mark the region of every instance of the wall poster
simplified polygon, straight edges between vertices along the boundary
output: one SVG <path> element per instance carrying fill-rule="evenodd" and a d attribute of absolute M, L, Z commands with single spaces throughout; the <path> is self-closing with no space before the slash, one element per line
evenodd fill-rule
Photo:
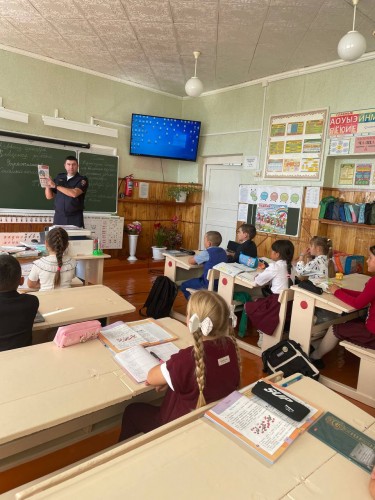
<path fill-rule="evenodd" d="M 336 155 L 341 154 L 366 154 L 375 152 L 375 109 L 368 109 L 366 110 L 361 110 L 347 111 L 331 114 L 329 120 L 330 154 Z M 335 144 L 347 142 L 345 151 L 336 152 Z"/>
<path fill-rule="evenodd" d="M 319 179 L 321 174 L 322 157 L 324 150 L 324 144 L 326 123 L 328 110 L 326 109 L 281 115 L 271 115 L 270 120 L 268 140 L 268 145 L 265 168 L 265 178 L 292 179 L 306 178 L 313 179 Z"/>

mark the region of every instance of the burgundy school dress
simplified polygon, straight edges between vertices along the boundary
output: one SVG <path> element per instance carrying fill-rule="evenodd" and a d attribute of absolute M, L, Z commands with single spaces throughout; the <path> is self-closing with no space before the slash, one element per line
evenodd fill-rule
<path fill-rule="evenodd" d="M 334 335 L 341 340 L 347 340 L 363 347 L 375 349 L 375 277 L 372 277 L 366 284 L 362 292 L 355 291 L 343 288 L 336 291 L 334 295 L 347 304 L 357 309 L 363 308 L 369 305 L 368 314 L 365 322 L 358 319 L 334 326 Z"/>
<path fill-rule="evenodd" d="M 188 347 L 173 355 L 167 363 L 168 370 L 174 390 L 168 388 L 160 408 L 146 403 L 135 403 L 126 407 L 123 417 L 120 441 L 127 439 L 141 432 L 148 432 L 188 413 L 196 408 L 199 392 L 196 380 L 193 347 Z M 240 383 L 240 374 L 235 346 L 229 337 L 215 340 L 208 340 L 203 343 L 205 356 L 206 379 L 204 393 L 207 404 L 213 402 L 226 396 L 238 388 Z"/>

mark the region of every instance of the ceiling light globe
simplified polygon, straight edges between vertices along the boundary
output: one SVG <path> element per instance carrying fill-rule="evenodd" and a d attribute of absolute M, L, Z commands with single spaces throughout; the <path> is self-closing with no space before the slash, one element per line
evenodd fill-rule
<path fill-rule="evenodd" d="M 345 35 L 343 36 L 339 42 L 338 47 L 338 54 L 340 58 L 346 61 L 353 61 L 361 57 L 365 53 L 366 49 L 366 41 L 363 35 L 356 31 L 350 31 Z"/>
<path fill-rule="evenodd" d="M 199 78 L 195 76 L 193 76 L 186 82 L 185 87 L 186 94 L 191 97 L 197 97 L 201 95 L 203 91 L 203 85 Z"/>

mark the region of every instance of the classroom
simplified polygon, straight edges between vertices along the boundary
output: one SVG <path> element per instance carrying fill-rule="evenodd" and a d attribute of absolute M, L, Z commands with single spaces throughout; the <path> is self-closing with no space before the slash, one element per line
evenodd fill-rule
<path fill-rule="evenodd" d="M 37 165 L 46 164 L 53 179 L 63 171 L 66 156 L 77 156 L 80 174 L 88 179 L 84 218 L 98 252 L 75 250 L 76 274 L 71 288 L 26 293 L 37 296 L 45 322 L 33 324 L 33 345 L 1 352 L 0 424 L 0 498 L 61 498 L 86 492 L 79 497 L 116 498 L 116 489 L 135 498 L 147 498 L 159 476 L 174 492 L 188 475 L 196 478 L 181 497 L 209 498 L 234 492 L 219 476 L 220 467 L 226 468 L 230 485 L 238 485 L 238 498 L 246 498 L 247 487 L 256 498 L 369 498 L 370 474 L 306 432 L 273 466 L 267 465 L 207 423 L 201 407 L 139 437 L 117 444 L 113 437 L 120 429 L 122 413 L 133 403 L 154 403 L 161 395 L 126 375 L 98 339 L 60 350 L 52 341 L 57 328 L 73 323 L 99 321 L 103 326 L 143 319 L 139 312 L 156 278 L 164 275 L 176 284 L 202 275 L 202 264 L 192 264 L 189 256 L 161 255 L 161 261 L 153 257 L 159 227 L 174 231 L 169 249 L 203 250 L 207 231 L 220 231 L 223 249 L 237 238 L 242 224 L 253 224 L 258 229 L 254 240 L 258 258 L 270 258 L 278 239 L 292 242 L 294 267 L 316 235 L 329 240 L 337 257 L 332 259 L 339 274 L 340 256 L 363 256 L 360 272 L 345 275 L 340 286 L 361 292 L 370 278 L 375 218 L 362 223 L 322 215 L 324 199 L 357 208 L 375 202 L 375 7 L 372 0 L 326 0 L 297 2 L 290 0 L 212 0 L 204 1 L 164 0 L 64 1 L 18 0 L 0 8 L 0 247 L 39 238 L 53 222 L 54 208 L 39 184 Z M 325 356 L 318 383 L 306 376 L 290 384 L 291 393 L 336 416 L 375 441 L 375 351 L 340 338 L 341 344 Z M 359 321 L 365 307 L 346 303 L 331 293 L 317 294 L 294 285 L 278 296 L 279 323 L 273 335 L 263 335 L 264 345 L 249 318 L 245 335 L 239 334 L 243 304 L 239 304 L 236 344 L 242 357 L 241 391 L 267 374 L 262 371 L 262 352 L 281 341 L 286 332 L 309 356 L 322 329 L 316 322 L 316 310 L 328 313 L 324 331 L 340 329 L 349 321 Z M 201 123 L 196 158 L 171 157 L 169 152 L 130 154 L 137 115 Z M 206 282 L 231 307 L 236 292 L 258 297 L 254 283 L 223 268 L 211 270 Z M 192 336 L 186 324 L 187 302 L 180 289 L 168 317 L 155 321 L 172 334 L 178 349 L 189 348 Z M 355 29 L 366 38 L 366 51 L 352 60 L 343 60 L 336 50 L 340 39 L 352 28 L 354 8 L 356 12 Z M 188 96 L 185 83 L 195 74 L 204 88 Z M 213 472 L 201 471 L 194 457 L 201 454 L 206 463 L 218 463 Z M 143 483 L 139 463 L 151 466 L 161 460 Z M 77 451 L 84 440 L 96 442 L 85 455 Z M 186 202 L 176 201 L 176 191 L 188 191 Z M 285 379 L 271 376 L 269 381 L 281 387 Z M 161 485 L 157 498 L 173 495 Z M 303 466 L 304 448 L 314 459 Z M 253 487 L 244 481 L 252 469 Z M 30 370 L 25 386 L 18 381 Z M 112 484 L 106 496 L 103 484 Z M 234 458 L 228 466 L 225 456 Z"/>

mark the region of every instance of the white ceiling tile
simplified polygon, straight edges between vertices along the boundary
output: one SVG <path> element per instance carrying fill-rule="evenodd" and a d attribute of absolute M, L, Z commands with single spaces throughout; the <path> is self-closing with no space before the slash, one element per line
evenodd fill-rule
<path fill-rule="evenodd" d="M 105 51 L 107 50 L 105 45 L 99 37 L 95 36 L 89 36 L 69 35 L 66 39 L 71 46 L 82 52 L 95 53 L 95 51 Z"/>
<path fill-rule="evenodd" d="M 174 41 L 174 31 L 172 23 L 162 23 L 164 24 L 146 22 L 145 23 L 139 24 L 134 25 L 134 30 L 137 37 L 141 42 L 144 40 L 164 41 L 169 42 Z"/>
<path fill-rule="evenodd" d="M 100 36 L 109 35 L 114 35 L 120 37 L 125 37 L 131 40 L 136 38 L 134 32 L 133 28 L 130 22 L 125 20 L 109 20 L 98 18 L 100 19 L 91 20 L 90 24 L 94 27 L 96 31 Z"/>
<path fill-rule="evenodd" d="M 42 34 L 46 33 L 53 34 L 55 29 L 53 25 L 43 18 L 44 17 L 38 16 L 40 17 L 20 18 L 8 18 L 15 28 L 21 32 L 25 34 Z"/>
<path fill-rule="evenodd" d="M 46 18 L 51 18 L 53 19 L 58 17 L 71 18 L 80 18 L 84 17 L 83 13 L 78 9 L 74 1 L 75 0 L 30 0 L 30 2 L 41 15 Z"/>
<path fill-rule="evenodd" d="M 49 48 L 54 47 L 55 49 L 59 48 L 63 50 L 70 50 L 71 48 L 69 44 L 58 34 L 54 33 L 42 33 L 44 34 L 37 33 L 32 34 L 28 35 L 31 40 L 42 48 Z"/>
<path fill-rule="evenodd" d="M 49 20 L 50 25 L 53 25 L 61 35 L 65 36 L 76 35 L 82 35 L 86 36 L 89 35 L 93 36 L 96 34 L 93 29 L 92 25 L 84 19 L 78 19 L 56 18 Z"/>
<path fill-rule="evenodd" d="M 148 22 L 172 22 L 171 12 L 169 2 L 168 0 L 121 0 L 124 6 L 128 16 L 131 21 Z"/>
<path fill-rule="evenodd" d="M 192 41 L 210 43 L 215 43 L 217 39 L 217 25 L 212 24 L 204 25 L 197 24 L 191 23 L 176 23 L 175 28 L 176 32 L 179 43 L 182 43 L 188 40 Z"/>
<path fill-rule="evenodd" d="M 96 18 L 103 19 L 111 19 L 116 20 L 123 19 L 127 19 L 124 7 L 120 0 L 75 0 L 80 9 L 88 19 Z"/>
<path fill-rule="evenodd" d="M 205 0 L 204 2 L 200 0 L 192 0 L 186 1 L 174 0 L 170 0 L 171 8 L 172 8 L 173 20 L 176 23 L 188 23 L 211 24 L 216 24 L 218 15 L 218 0 Z"/>
<path fill-rule="evenodd" d="M 33 6 L 28 0 L 0 0 L 0 15 L 3 17 L 26 18 L 34 17 L 38 17 L 39 15 L 37 11 Z"/>
<path fill-rule="evenodd" d="M 263 22 L 268 11 L 268 6 L 269 0 L 259 0 L 250 3 L 250 0 L 244 1 L 221 0 L 219 10 L 219 24 L 238 24 L 256 25 Z"/>

